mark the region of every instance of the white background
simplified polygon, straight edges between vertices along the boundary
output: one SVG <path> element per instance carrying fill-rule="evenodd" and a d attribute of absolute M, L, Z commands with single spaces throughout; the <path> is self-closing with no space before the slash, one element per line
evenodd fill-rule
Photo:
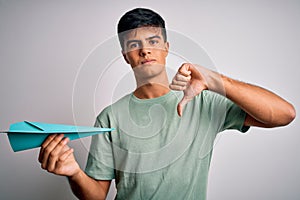
<path fill-rule="evenodd" d="M 100 44 L 116 35 L 116 24 L 123 13 L 135 7 L 149 7 L 161 14 L 166 20 L 167 28 L 178 32 L 193 40 L 204 48 L 214 62 L 218 71 L 233 78 L 262 86 L 282 96 L 294 104 L 295 108 L 299 111 L 300 39 L 300 2 L 296 0 L 233 0 L 167 1 L 145 1 L 139 0 L 115 1 L 90 1 L 68 0 L 60 1 L 0 0 L 0 92 L 1 96 L 0 113 L 0 130 L 7 130 L 11 123 L 26 120 L 54 123 L 85 125 L 93 125 L 95 116 L 109 103 L 109 99 L 97 95 L 93 101 L 80 101 L 81 110 L 74 110 L 74 95 L 73 90 L 80 68 L 91 51 Z M 208 189 L 208 200 L 230 199 L 243 200 L 280 200 L 284 199 L 295 200 L 300 198 L 299 186 L 300 182 L 300 150 L 299 121 L 297 117 L 293 123 L 284 128 L 266 129 L 252 128 L 245 136 L 229 130 L 217 139 L 211 165 Z M 6 200 L 19 199 L 29 200 L 76 199 L 71 192 L 65 177 L 59 177 L 42 170 L 37 160 L 38 149 L 16 153 L 12 152 L 5 134 L 0 134 L 0 199 Z M 75 148 L 77 160 L 84 169 L 87 155 L 88 139 L 73 141 L 69 144 Z M 110 91 L 98 85 L 94 89 L 103 95 Z M 121 62 L 120 70 L 129 71 L 130 67 Z M 113 79 L 107 79 L 107 85 L 115 84 Z M 90 81 L 87 77 L 86 82 Z"/>

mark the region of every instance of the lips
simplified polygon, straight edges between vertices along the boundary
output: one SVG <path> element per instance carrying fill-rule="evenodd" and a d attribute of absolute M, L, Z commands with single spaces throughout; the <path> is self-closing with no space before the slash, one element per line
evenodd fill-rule
<path fill-rule="evenodd" d="M 140 63 L 143 64 L 149 64 L 156 61 L 155 59 L 147 59 L 145 60 L 144 60 Z"/>

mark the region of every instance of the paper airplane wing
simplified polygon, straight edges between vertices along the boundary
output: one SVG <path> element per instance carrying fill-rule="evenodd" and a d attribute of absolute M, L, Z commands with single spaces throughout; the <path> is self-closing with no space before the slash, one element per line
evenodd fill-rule
<path fill-rule="evenodd" d="M 98 134 L 115 130 L 112 128 L 102 128 L 92 127 L 80 126 L 76 126 L 57 124 L 50 124 L 37 122 L 33 122 L 23 121 L 25 122 L 20 122 L 10 125 L 10 129 L 6 132 L 8 136 L 10 144 L 14 152 L 40 147 L 43 142 L 48 136 L 49 134 L 62 133 L 71 140 L 73 140 Z"/>

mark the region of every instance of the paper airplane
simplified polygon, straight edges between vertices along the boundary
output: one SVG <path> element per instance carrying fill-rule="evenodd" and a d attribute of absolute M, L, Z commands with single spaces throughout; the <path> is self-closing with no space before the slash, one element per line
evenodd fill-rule
<path fill-rule="evenodd" d="M 45 123 L 24 121 L 16 123 L 10 125 L 9 131 L 4 131 L 0 132 L 1 133 L 7 133 L 9 140 L 11 146 L 14 152 L 40 147 L 43 142 L 49 134 L 62 133 L 71 140 L 73 140 L 98 134 L 106 132 L 113 131 L 113 128 L 102 128 L 82 126 L 76 126 L 57 124 L 51 124 Z"/>

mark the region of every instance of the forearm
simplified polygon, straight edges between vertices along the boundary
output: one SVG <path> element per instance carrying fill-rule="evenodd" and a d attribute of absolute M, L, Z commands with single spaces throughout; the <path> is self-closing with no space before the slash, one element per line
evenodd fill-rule
<path fill-rule="evenodd" d="M 225 93 L 226 97 L 231 100 L 239 106 L 252 117 L 259 122 L 264 124 L 268 127 L 284 126 L 291 122 L 295 116 L 295 110 L 293 106 L 289 103 L 277 95 L 263 88 L 253 85 L 232 79 L 228 77 L 221 75 L 221 80 L 222 80 Z"/>
<path fill-rule="evenodd" d="M 79 199 L 84 200 L 100 200 L 105 199 L 109 188 L 110 182 L 111 181 L 103 181 L 103 185 L 100 181 L 97 181 L 88 176 L 84 171 L 80 170 L 80 172 L 75 175 L 71 177 L 68 177 L 69 183 L 73 192 Z"/>

